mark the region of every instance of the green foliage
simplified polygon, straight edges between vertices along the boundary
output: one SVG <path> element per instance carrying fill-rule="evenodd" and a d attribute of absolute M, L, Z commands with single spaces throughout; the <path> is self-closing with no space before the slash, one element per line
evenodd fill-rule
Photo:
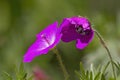
<path fill-rule="evenodd" d="M 23 63 L 21 63 L 18 70 L 16 67 L 15 71 L 16 75 L 16 79 L 19 80 L 26 80 L 27 73 L 25 71 Z"/>
<path fill-rule="evenodd" d="M 15 80 L 32 80 L 33 76 L 27 77 L 28 75 L 26 71 L 25 72 L 24 64 L 22 62 L 17 69 L 17 65 L 15 68 Z M 9 73 L 5 72 L 3 72 L 3 79 L 8 80 L 14 80 L 14 79 Z"/>
<path fill-rule="evenodd" d="M 120 63 L 118 62 L 115 63 L 114 61 L 114 64 L 117 69 L 117 75 L 120 75 Z"/>
<path fill-rule="evenodd" d="M 2 75 L 5 79 L 6 80 L 13 80 L 13 79 L 7 72 L 3 72 L 3 75 Z"/>
<path fill-rule="evenodd" d="M 79 80 L 116 80 L 110 76 L 106 75 L 109 73 L 107 70 L 110 64 L 110 63 L 109 61 L 106 65 L 100 66 L 98 66 L 96 70 L 93 65 L 94 64 L 91 64 L 90 69 L 86 70 L 82 63 L 80 61 L 80 71 L 75 71 L 76 74 Z M 3 74 L 2 75 L 4 80 L 33 80 L 33 76 L 29 76 L 28 78 L 28 75 L 24 67 L 24 64 L 22 63 L 17 67 L 19 68 L 15 67 L 15 78 L 12 77 L 14 76 L 12 76 L 8 73 L 7 72 L 3 72 Z M 120 80 L 120 63 L 118 62 L 114 62 L 114 65 L 117 72 L 117 80 Z"/>
<path fill-rule="evenodd" d="M 95 70 L 92 65 L 90 68 L 90 70 L 85 70 L 84 66 L 83 66 L 81 62 L 80 64 L 80 71 L 75 71 L 76 75 L 78 76 L 79 80 L 116 80 L 110 76 L 107 76 L 107 72 L 108 74 L 107 69 L 110 63 L 109 61 L 105 66 L 99 67 L 97 67 L 99 68 Z M 116 63 L 118 64 L 114 63 L 119 70 L 120 70 L 120 63 Z M 119 72 L 120 74 L 120 71 Z M 119 80 L 119 79 L 118 78 L 118 80 Z"/>

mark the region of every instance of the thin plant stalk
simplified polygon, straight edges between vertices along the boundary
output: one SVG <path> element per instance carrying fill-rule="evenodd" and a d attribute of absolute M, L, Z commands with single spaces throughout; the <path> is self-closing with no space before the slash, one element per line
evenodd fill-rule
<path fill-rule="evenodd" d="M 65 80 L 68 80 L 69 76 L 69 75 L 62 61 L 62 59 L 56 47 L 53 49 L 54 54 L 55 53 L 59 63 L 62 70 L 64 74 Z"/>
<path fill-rule="evenodd" d="M 114 64 L 111 54 L 107 46 L 106 45 L 104 40 L 100 34 L 100 33 L 95 30 L 94 31 L 99 39 L 101 43 L 106 50 L 110 59 L 110 60 L 112 67 L 114 79 L 116 80 L 116 77 L 115 73 Z"/>
<path fill-rule="evenodd" d="M 69 76 L 67 71 L 62 61 L 62 59 L 56 47 L 55 48 L 54 46 L 53 51 L 56 55 L 61 68 L 64 74 L 65 80 L 68 80 Z M 48 39 L 44 36 L 43 37 L 48 44 L 49 46 L 50 44 L 50 43 Z"/>

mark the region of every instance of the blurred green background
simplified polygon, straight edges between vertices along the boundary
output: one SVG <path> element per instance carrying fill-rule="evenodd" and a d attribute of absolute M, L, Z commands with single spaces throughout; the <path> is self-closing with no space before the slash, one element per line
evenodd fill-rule
<path fill-rule="evenodd" d="M 14 74 L 14 65 L 17 64 L 17 65 L 22 62 L 23 56 L 27 50 L 30 45 L 34 42 L 36 38 L 35 35 L 38 33 L 48 25 L 54 22 L 55 21 L 61 22 L 63 18 L 68 17 L 76 16 L 78 15 L 86 17 L 91 21 L 93 27 L 99 31 L 104 38 L 112 54 L 112 56 L 116 61 L 120 61 L 120 0 L 0 0 L 0 74 L 4 71 L 6 71 L 10 73 L 10 74 Z M 83 50 L 80 50 L 76 49 L 75 45 L 75 41 L 65 44 L 67 43 L 60 42 L 57 46 L 58 49 L 62 57 L 64 63 L 67 69 L 71 76 L 70 75 L 71 80 L 75 80 L 76 77 L 74 72 L 75 70 L 79 70 L 79 64 L 81 60 L 85 66 L 89 67 L 92 62 L 95 66 L 101 65 L 105 63 L 109 60 L 108 56 L 105 50 L 101 45 L 98 40 L 96 36 L 95 36 L 93 41 Z M 36 58 L 30 63 L 25 63 L 25 67 L 27 71 L 30 74 L 32 74 L 33 66 L 37 65 L 43 69 L 46 73 L 46 74 L 52 78 L 52 80 L 63 80 L 63 74 L 56 58 L 56 57 L 51 50 L 47 55 L 43 55 Z M 0 80 L 2 80 L 1 77 Z"/>

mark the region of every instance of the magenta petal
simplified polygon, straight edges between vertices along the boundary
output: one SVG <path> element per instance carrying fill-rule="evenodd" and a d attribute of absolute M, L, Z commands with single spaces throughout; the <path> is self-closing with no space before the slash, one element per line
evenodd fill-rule
<path fill-rule="evenodd" d="M 54 23 L 45 28 L 43 31 L 36 35 L 37 36 L 37 40 L 32 44 L 24 56 L 24 60 L 22 61 L 26 62 L 30 62 L 36 57 L 43 54 L 47 54 L 47 52 L 59 43 L 61 36 L 59 33 L 59 30 L 57 26 L 58 25 L 57 22 Z"/>
<path fill-rule="evenodd" d="M 47 53 L 49 49 L 48 46 L 49 46 L 45 40 L 43 39 L 38 39 L 35 41 L 36 42 L 32 44 L 34 45 L 31 45 L 27 52 L 24 56 L 24 60 L 22 61 L 27 62 L 31 62 L 35 57 L 40 55 L 45 54 Z"/>
<path fill-rule="evenodd" d="M 88 29 L 90 29 L 90 23 L 88 19 L 84 17 L 80 17 L 74 16 L 76 17 L 69 18 L 77 24 L 82 24 L 83 28 Z"/>
<path fill-rule="evenodd" d="M 94 36 L 94 32 L 92 30 L 91 34 L 90 34 L 87 36 L 80 37 L 82 38 L 80 39 L 77 39 L 76 43 L 76 47 L 80 49 L 84 49 L 92 40 Z M 81 40 L 84 39 L 85 42 L 83 42 L 83 40 Z"/>
<path fill-rule="evenodd" d="M 55 22 L 54 23 L 45 28 L 45 29 L 35 36 L 38 38 L 41 38 L 45 36 L 45 37 L 48 41 L 50 45 L 54 43 L 56 39 L 56 38 L 60 36 L 59 34 L 59 30 L 57 26 L 59 25 L 57 24 L 59 23 Z"/>
<path fill-rule="evenodd" d="M 83 43 L 79 40 L 81 39 L 77 39 L 76 43 L 76 47 L 80 49 L 84 49 L 88 44 L 89 43 Z"/>
<path fill-rule="evenodd" d="M 73 21 L 71 24 L 71 20 L 67 18 L 65 18 L 60 26 L 61 31 L 62 35 L 61 40 L 65 42 L 69 42 L 73 40 L 76 40 L 77 36 L 77 34 L 75 30 L 75 28 L 73 24 L 75 23 Z"/>

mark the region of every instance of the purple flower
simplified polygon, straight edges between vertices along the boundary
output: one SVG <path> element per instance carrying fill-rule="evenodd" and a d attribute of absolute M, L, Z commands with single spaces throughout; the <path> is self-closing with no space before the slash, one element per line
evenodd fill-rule
<path fill-rule="evenodd" d="M 73 17 L 71 18 L 65 18 L 62 23 L 61 22 L 60 28 L 62 35 L 61 40 L 65 42 L 70 42 L 74 40 L 76 40 L 76 47 L 80 49 L 82 49 L 86 47 L 92 40 L 94 35 L 94 31 L 92 30 L 90 22 L 84 17 Z"/>
<path fill-rule="evenodd" d="M 59 33 L 60 33 L 58 28 L 58 24 L 59 23 L 55 22 L 54 23 L 45 28 L 45 29 L 35 36 L 37 37 L 37 38 L 35 42 L 30 46 L 28 50 L 24 56 L 24 60 L 22 61 L 26 62 L 30 62 L 36 57 L 43 54 L 47 54 L 50 49 L 51 49 L 59 43 L 61 36 Z"/>

